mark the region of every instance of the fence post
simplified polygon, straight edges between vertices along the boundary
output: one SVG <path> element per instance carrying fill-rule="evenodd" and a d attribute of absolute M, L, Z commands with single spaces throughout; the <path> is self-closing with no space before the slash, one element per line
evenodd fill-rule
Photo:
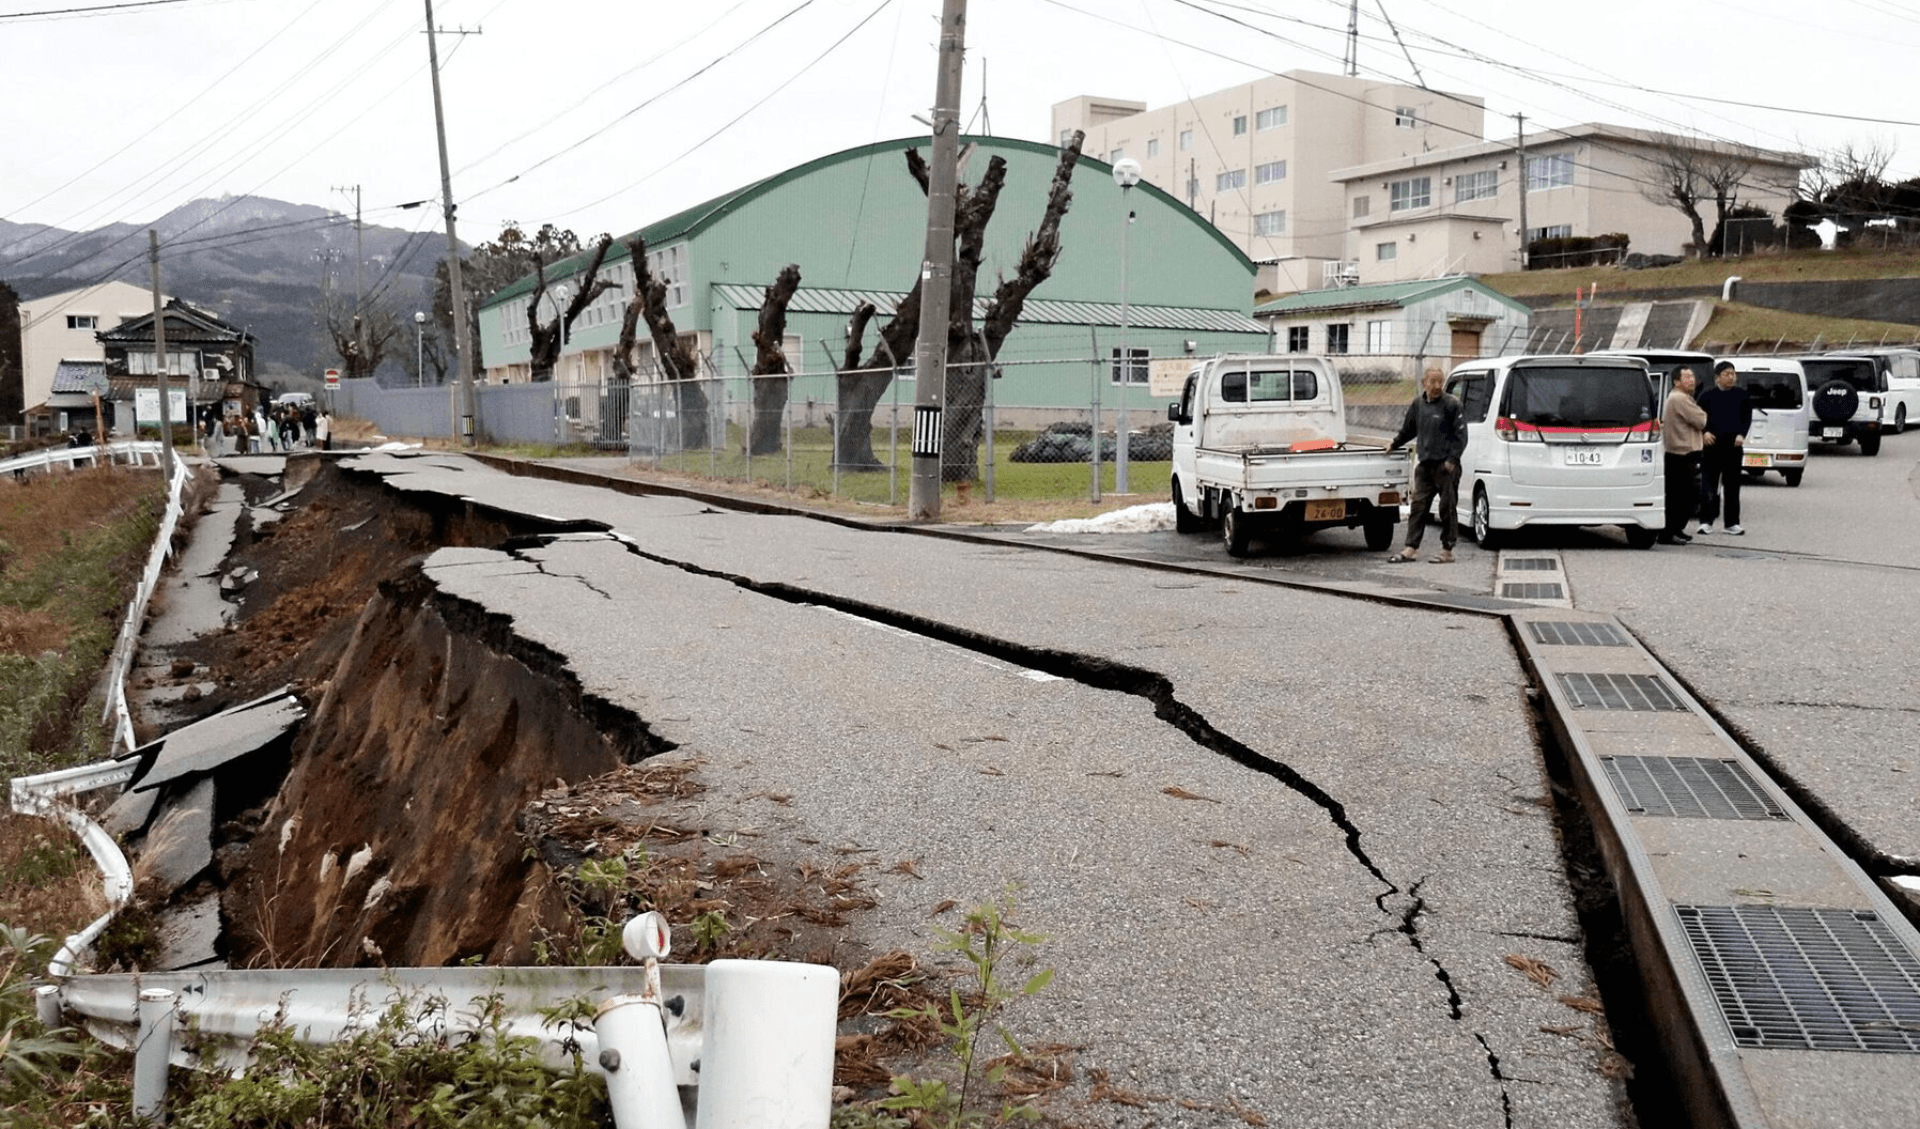
<path fill-rule="evenodd" d="M 985 464 L 985 501 L 990 504 L 995 501 L 995 452 L 994 429 L 995 425 L 994 400 L 995 369 L 989 361 L 984 378 Z"/>
<path fill-rule="evenodd" d="M 897 487 L 898 457 L 898 433 L 900 382 L 896 365 L 894 378 L 890 382 L 893 397 L 890 415 L 889 497 L 889 506 L 898 506 Z"/>
<path fill-rule="evenodd" d="M 1101 456 L 1099 440 L 1100 424 L 1100 362 L 1097 329 L 1090 326 L 1089 331 L 1092 344 L 1091 366 L 1091 414 L 1090 437 L 1092 449 L 1091 462 L 1090 501 L 1097 503 L 1101 500 Z"/>
<path fill-rule="evenodd" d="M 789 362 L 789 371 L 784 378 L 786 382 L 786 395 L 783 402 L 782 418 L 783 444 L 786 455 L 786 488 L 790 493 L 793 488 L 793 452 L 792 415 L 794 376 Z"/>
<path fill-rule="evenodd" d="M 167 989 L 144 989 L 139 992 L 137 1011 L 137 1042 L 135 1048 L 133 1110 L 137 1118 L 157 1125 L 164 1120 L 165 1092 L 172 1039 L 172 1017 L 175 993 Z"/>
<path fill-rule="evenodd" d="M 839 475 L 840 467 L 838 457 L 839 430 L 842 420 L 838 401 L 839 379 L 839 369 L 837 361 L 826 339 L 820 339 L 819 343 L 827 357 L 830 371 L 833 377 L 833 395 L 829 401 L 833 406 L 832 423 L 829 427 L 831 490 L 832 496 L 839 497 Z M 869 418 L 869 436 L 871 433 L 871 422 Z"/>

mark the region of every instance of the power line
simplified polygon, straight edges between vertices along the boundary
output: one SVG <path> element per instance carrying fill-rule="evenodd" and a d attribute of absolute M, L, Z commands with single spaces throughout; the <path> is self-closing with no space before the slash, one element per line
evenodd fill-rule
<path fill-rule="evenodd" d="M 134 0 L 129 2 L 60 9 L 54 9 L 13 13 L 0 13 L 0 21 L 96 14 L 134 9 L 140 9 L 194 2 L 194 0 Z"/>

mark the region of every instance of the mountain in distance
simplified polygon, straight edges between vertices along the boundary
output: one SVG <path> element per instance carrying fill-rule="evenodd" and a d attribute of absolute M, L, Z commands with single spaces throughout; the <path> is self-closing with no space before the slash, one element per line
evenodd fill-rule
<path fill-rule="evenodd" d="M 337 363 L 315 309 L 326 285 L 349 298 L 356 290 L 355 234 L 352 216 L 331 209 L 253 196 L 193 200 L 149 223 L 117 223 L 84 232 L 0 220 L 0 274 L 25 300 L 114 279 L 149 287 L 148 228 L 159 232 L 163 291 L 246 329 L 257 337 L 256 358 L 262 370 L 287 368 L 312 377 Z M 360 234 L 365 289 L 371 300 L 388 303 L 408 322 L 414 311 L 429 309 L 433 272 L 446 251 L 437 208 L 427 204 L 417 211 L 421 227 L 416 232 L 367 223 Z"/>

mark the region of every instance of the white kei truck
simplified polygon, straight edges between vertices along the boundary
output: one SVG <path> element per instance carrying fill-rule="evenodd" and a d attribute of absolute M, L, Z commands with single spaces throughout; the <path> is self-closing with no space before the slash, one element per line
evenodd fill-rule
<path fill-rule="evenodd" d="M 1411 487 L 1409 454 L 1347 442 L 1344 399 L 1338 374 L 1324 357 L 1304 355 L 1222 355 L 1194 363 L 1179 399 L 1167 412 L 1173 425 L 1171 494 L 1178 532 L 1199 532 L 1217 523 L 1230 556 L 1246 556 L 1253 541 L 1335 527 L 1362 527 L 1368 549 L 1381 552 L 1392 543 L 1402 501 Z"/>

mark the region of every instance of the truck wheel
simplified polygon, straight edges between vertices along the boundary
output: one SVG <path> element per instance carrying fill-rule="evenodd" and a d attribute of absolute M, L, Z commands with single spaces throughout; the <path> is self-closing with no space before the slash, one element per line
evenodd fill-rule
<path fill-rule="evenodd" d="M 1629 546 L 1635 549 L 1645 550 L 1653 547 L 1656 542 L 1658 531 L 1637 525 L 1630 525 L 1623 527 Z"/>
<path fill-rule="evenodd" d="M 1368 550 L 1376 553 L 1387 549 L 1392 543 L 1397 523 L 1397 514 L 1395 510 L 1382 508 L 1364 523 L 1365 544 Z"/>
<path fill-rule="evenodd" d="M 1804 470 L 1802 469 L 1791 469 L 1781 471 L 1787 487 L 1796 487 L 1800 486 Z"/>
<path fill-rule="evenodd" d="M 1473 497 L 1471 509 L 1471 526 L 1474 539 L 1483 550 L 1494 550 L 1497 546 L 1500 535 L 1491 525 L 1490 502 L 1484 488 L 1477 487 Z"/>
<path fill-rule="evenodd" d="M 1222 522 L 1223 541 L 1228 555 L 1237 558 L 1248 556 L 1250 540 L 1248 521 L 1243 511 L 1237 506 L 1228 510 L 1223 517 Z"/>
<path fill-rule="evenodd" d="M 1874 432 L 1861 435 L 1859 440 L 1861 455 L 1867 457 L 1877 456 L 1881 447 L 1882 437 L 1880 433 Z"/>
<path fill-rule="evenodd" d="M 1172 480 L 1171 498 L 1174 511 L 1176 531 L 1183 534 L 1200 532 L 1203 528 L 1205 523 L 1203 518 L 1190 512 L 1186 505 L 1178 477 Z"/>

